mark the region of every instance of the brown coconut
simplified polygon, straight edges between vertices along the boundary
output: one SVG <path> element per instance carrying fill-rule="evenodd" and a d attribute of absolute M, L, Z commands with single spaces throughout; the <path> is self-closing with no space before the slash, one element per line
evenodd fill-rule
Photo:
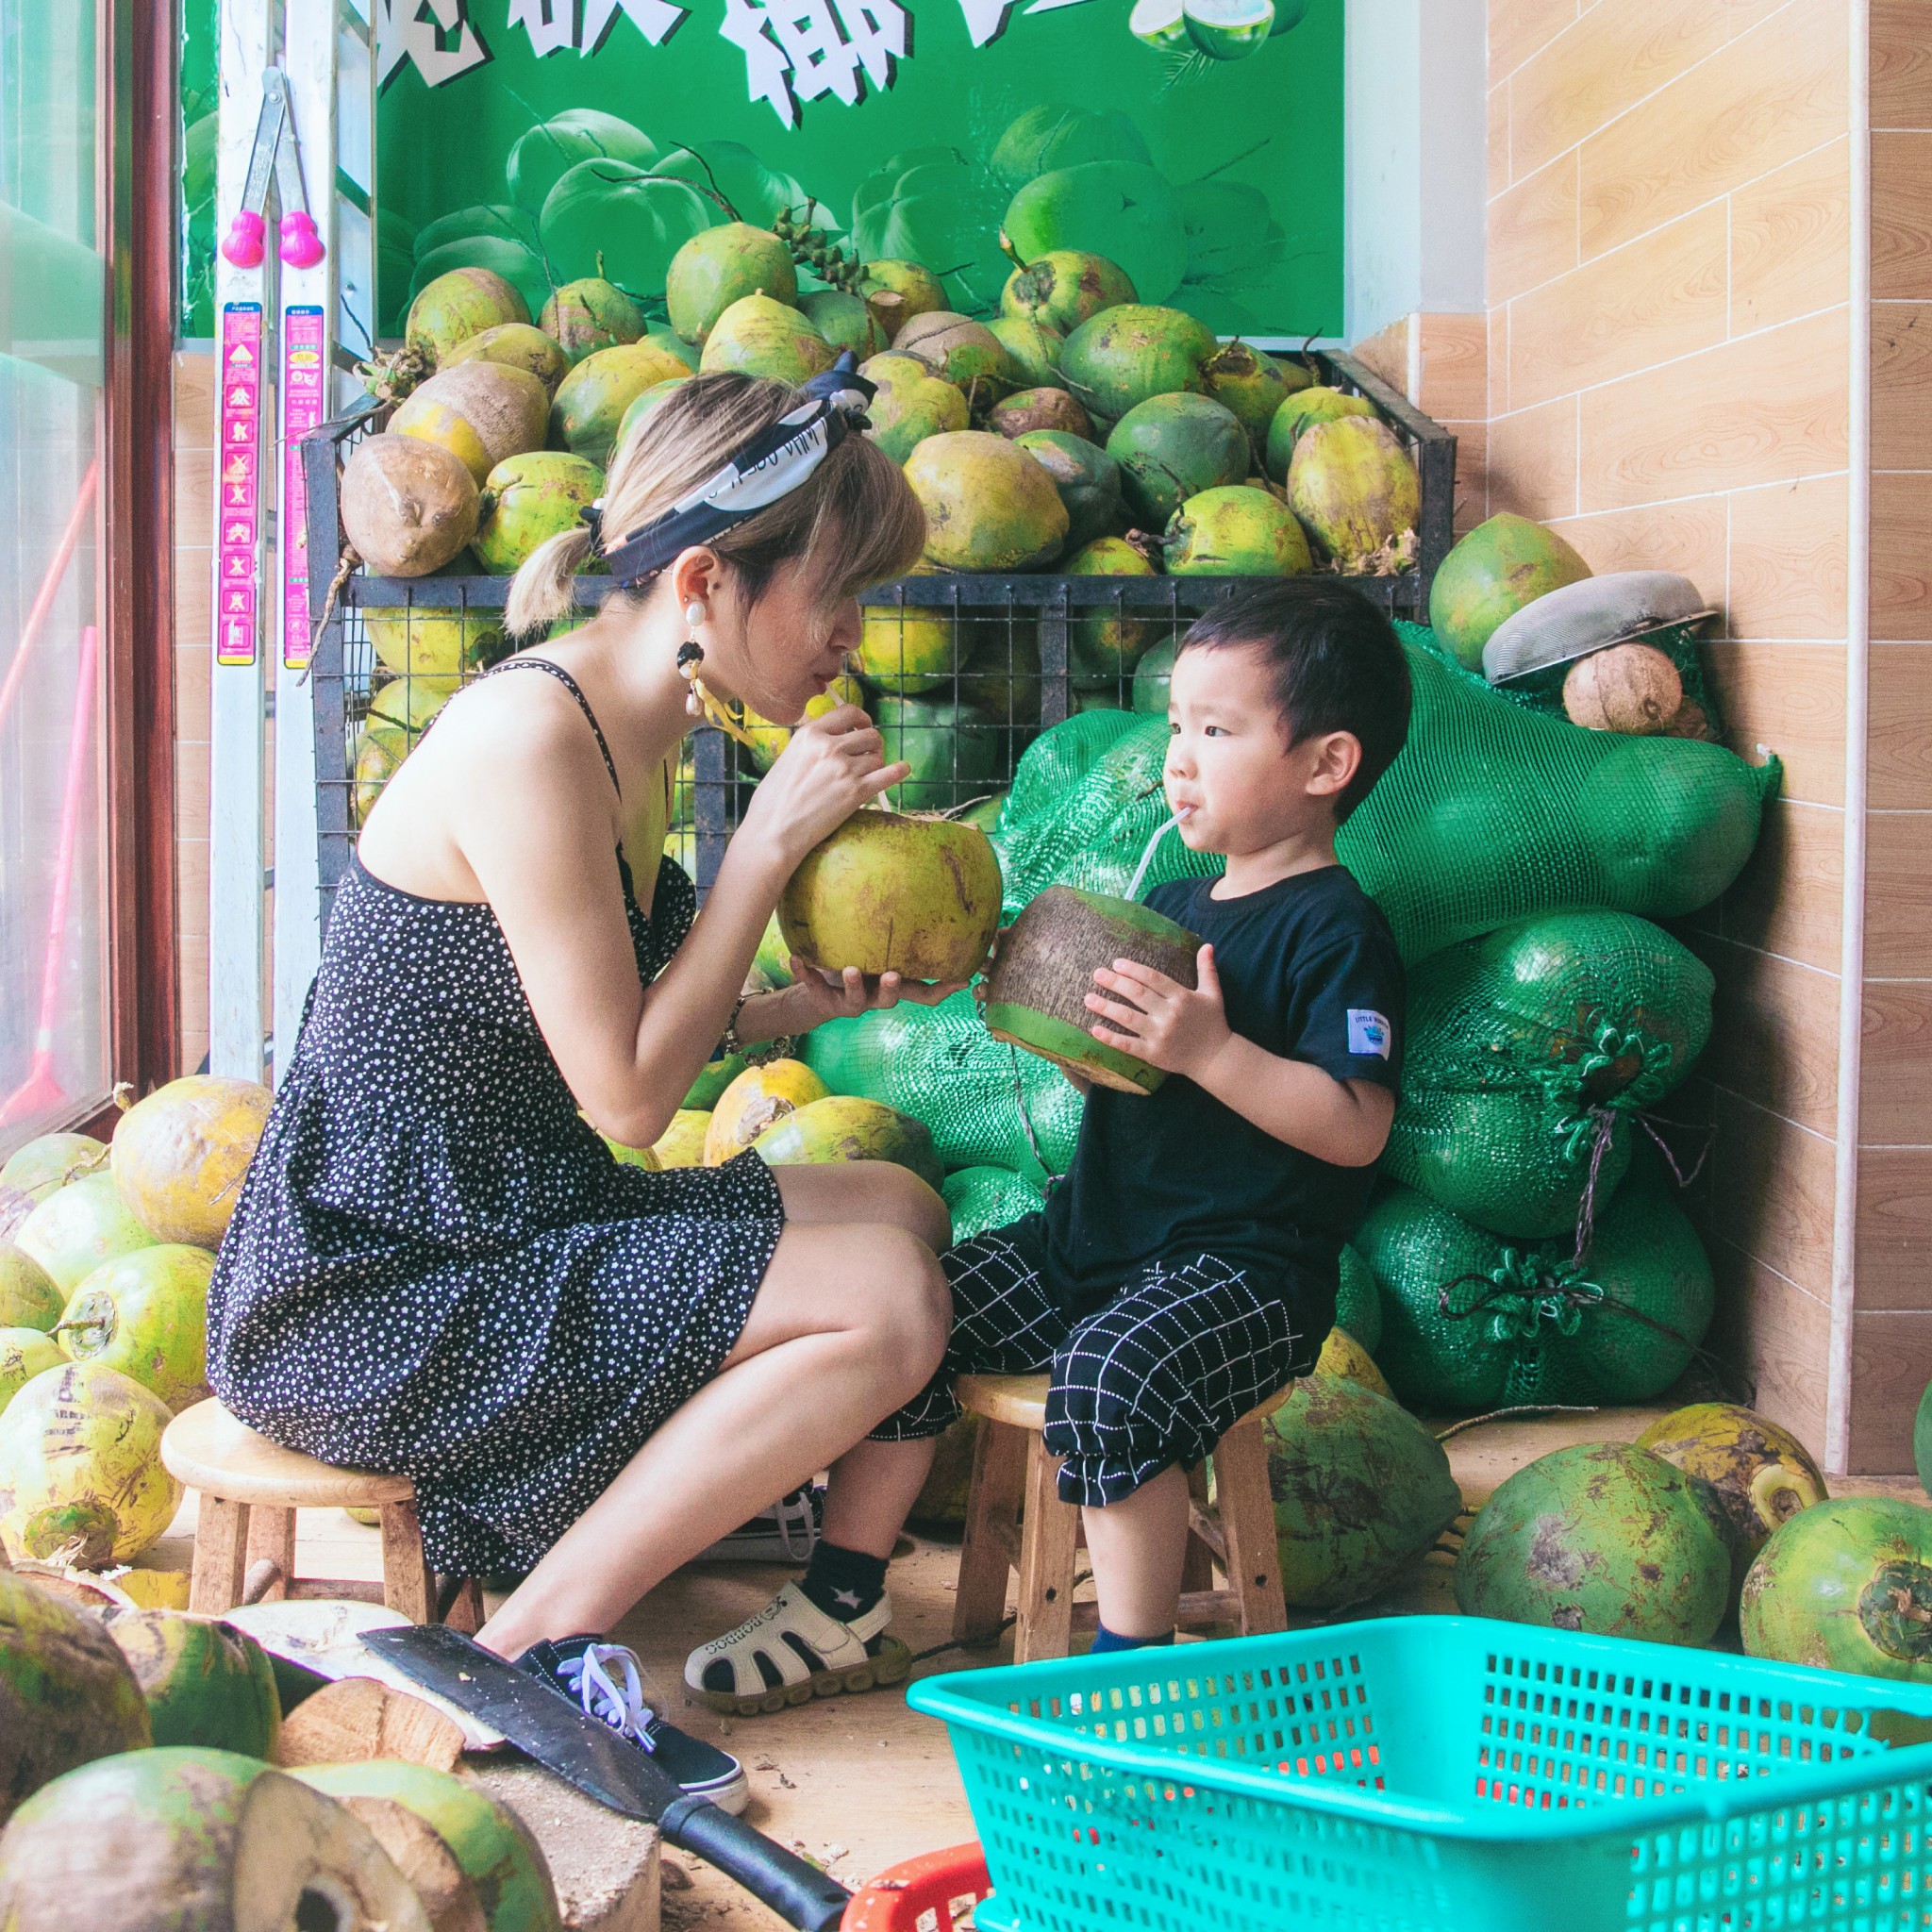
<path fill-rule="evenodd" d="M 479 491 L 469 468 L 450 450 L 418 437 L 383 434 L 366 438 L 353 451 L 341 475 L 341 515 L 348 540 L 375 575 L 424 576 L 451 561 L 475 538 L 480 513 Z"/>
<path fill-rule="evenodd" d="M 508 458 L 542 448 L 547 432 L 551 392 L 540 377 L 526 369 L 478 359 L 454 363 L 421 384 L 396 410 L 389 425 L 391 433 L 417 437 L 448 448 L 463 461 L 480 490 L 493 467 Z"/>
<path fill-rule="evenodd" d="M 1718 736 L 1703 708 L 1687 696 L 1661 734 L 1672 738 L 1708 742 L 1718 742 Z"/>
<path fill-rule="evenodd" d="M 1563 703 L 1571 721 L 1587 729 L 1613 731 L 1628 735 L 1660 735 L 1683 706 L 1682 681 L 1675 666 L 1664 651 L 1641 642 L 1628 642 L 1595 652 L 1574 662 L 1564 679 Z"/>
<path fill-rule="evenodd" d="M 991 413 L 991 427 L 1010 440 L 1037 430 L 1058 430 L 1091 441 L 1095 441 L 1091 420 L 1080 403 L 1063 389 L 1041 388 L 1023 391 L 995 406 Z"/>

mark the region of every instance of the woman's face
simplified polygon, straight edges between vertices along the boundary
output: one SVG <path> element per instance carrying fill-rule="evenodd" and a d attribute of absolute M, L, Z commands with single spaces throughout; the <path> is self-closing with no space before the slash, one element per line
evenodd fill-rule
<path fill-rule="evenodd" d="M 859 646 L 862 621 L 857 598 L 841 597 L 828 607 L 813 594 L 798 564 L 781 565 L 756 604 L 747 601 L 738 579 L 727 571 L 707 604 L 703 677 L 708 689 L 736 699 L 774 724 L 798 723 L 808 701 L 824 692 L 845 668 L 846 657 Z"/>

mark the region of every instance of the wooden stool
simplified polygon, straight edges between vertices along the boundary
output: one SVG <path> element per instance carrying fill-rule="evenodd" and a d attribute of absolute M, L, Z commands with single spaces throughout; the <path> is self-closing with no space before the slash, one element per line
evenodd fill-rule
<path fill-rule="evenodd" d="M 408 1477 L 335 1467 L 273 1442 L 248 1428 L 214 1400 L 206 1400 L 175 1415 L 161 1437 L 160 1458 L 173 1475 L 201 1493 L 189 1602 L 191 1611 L 216 1616 L 244 1602 L 295 1598 L 346 1598 L 378 1602 L 416 1623 L 445 1619 L 457 1627 L 474 1631 L 483 1619 L 480 1587 L 474 1577 L 446 1586 L 448 1601 L 437 1604 L 434 1580 L 425 1566 L 412 1484 Z M 373 1507 L 379 1511 L 384 1581 L 380 1586 L 358 1581 L 295 1578 L 294 1570 L 296 1511 L 323 1507 Z"/>
<path fill-rule="evenodd" d="M 1049 1375 L 960 1374 L 955 1391 L 963 1408 L 987 1420 L 974 1450 L 953 1627 L 955 1641 L 984 1644 L 994 1640 L 1004 1620 L 1008 1570 L 1019 1572 L 1014 1662 L 1068 1656 L 1073 1631 L 1097 1628 L 1097 1606 L 1074 1603 L 1075 1556 L 1082 1540 L 1080 1509 L 1059 1500 L 1056 1484 L 1061 1462 L 1042 1441 Z M 1286 1389 L 1234 1424 L 1213 1451 L 1216 1497 L 1209 1506 L 1205 1464 L 1191 1472 L 1190 1531 L 1178 1620 L 1182 1626 L 1233 1622 L 1244 1636 L 1288 1627 L 1261 1423 L 1288 1393 Z M 1214 1563 L 1224 1571 L 1225 1588 L 1213 1586 Z"/>

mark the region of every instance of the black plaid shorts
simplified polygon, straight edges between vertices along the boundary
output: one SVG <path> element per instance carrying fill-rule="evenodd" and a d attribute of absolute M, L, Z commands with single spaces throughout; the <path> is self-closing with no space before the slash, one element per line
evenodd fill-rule
<path fill-rule="evenodd" d="M 954 1325 L 944 1360 L 924 1391 L 872 1431 L 874 1441 L 915 1440 L 938 1435 L 961 1413 L 952 1385 L 957 1374 L 1052 1372 L 1043 1440 L 1063 1459 L 1058 1487 L 1061 1500 L 1092 1507 L 1119 1502 L 1169 1465 L 1191 1466 L 1208 1454 L 1229 1426 L 1294 1377 L 1310 1371 L 1330 1324 L 1309 1319 L 1310 1333 L 1297 1332 L 1289 1301 L 1251 1288 L 1246 1270 L 1206 1253 L 1187 1262 L 1155 1261 L 1135 1272 L 1102 1307 L 1080 1315 L 1066 1311 L 1047 1276 L 1037 1217 L 961 1241 L 941 1258 L 952 1289 Z M 1310 1283 L 1310 1294 L 1294 1300 L 1312 1311 L 1321 1297 Z"/>

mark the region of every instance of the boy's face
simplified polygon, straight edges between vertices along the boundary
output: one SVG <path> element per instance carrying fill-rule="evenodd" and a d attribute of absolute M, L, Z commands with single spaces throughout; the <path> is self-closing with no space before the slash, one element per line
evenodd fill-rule
<path fill-rule="evenodd" d="M 1257 852 L 1297 837 L 1333 835 L 1336 799 L 1360 765 L 1361 746 L 1352 733 L 1324 733 L 1292 746 L 1273 695 L 1273 675 L 1260 647 L 1227 645 L 1182 652 L 1176 659 L 1170 689 L 1171 741 L 1165 763 L 1164 789 L 1170 807 L 1180 816 L 1179 836 L 1191 850 L 1236 857 Z"/>

